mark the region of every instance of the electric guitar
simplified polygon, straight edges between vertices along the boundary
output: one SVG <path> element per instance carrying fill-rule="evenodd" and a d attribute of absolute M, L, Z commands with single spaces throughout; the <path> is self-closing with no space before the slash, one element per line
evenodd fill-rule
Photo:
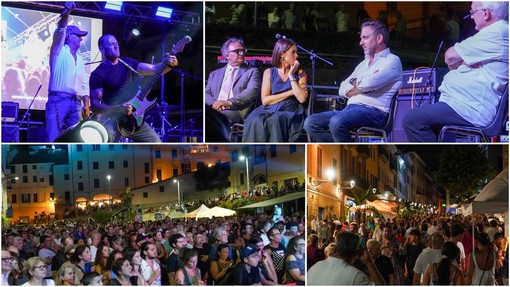
<path fill-rule="evenodd" d="M 121 120 L 117 120 L 117 128 L 122 136 L 128 136 L 140 128 L 146 117 L 146 112 L 156 104 L 157 98 L 153 100 L 148 100 L 147 96 L 155 84 L 163 74 L 163 70 L 168 66 L 165 65 L 161 65 L 149 81 L 145 85 L 143 89 L 139 87 L 137 93 L 131 100 L 125 103 L 132 106 L 132 111 L 127 117 Z M 191 36 L 186 36 L 173 45 L 170 53 L 173 55 L 183 51 L 185 45 L 192 41 Z M 129 131 L 128 133 L 122 131 L 122 129 Z"/>

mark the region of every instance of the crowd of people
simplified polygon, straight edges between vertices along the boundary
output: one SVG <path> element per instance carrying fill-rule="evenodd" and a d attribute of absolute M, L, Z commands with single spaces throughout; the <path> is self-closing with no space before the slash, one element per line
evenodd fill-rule
<path fill-rule="evenodd" d="M 186 221 L 167 218 L 155 221 L 139 222 L 112 221 L 106 224 L 60 221 L 40 227 L 29 226 L 2 228 L 2 285 L 152 285 L 249 285 L 253 284 L 272 285 L 287 283 L 305 284 L 305 224 L 303 215 L 295 213 L 290 215 L 260 214 L 256 216 L 248 215 L 237 217 Z"/>
<path fill-rule="evenodd" d="M 504 234 L 504 224 L 496 218 L 489 218 L 485 216 L 472 216 L 464 217 L 460 215 L 435 214 L 435 215 L 417 215 L 405 218 L 381 219 L 362 222 L 341 223 L 337 221 L 311 219 L 309 229 L 307 252 L 307 284 L 312 285 L 364 285 L 368 284 L 393 285 L 508 285 L 508 243 Z M 338 274 L 332 277 L 327 274 Z"/>

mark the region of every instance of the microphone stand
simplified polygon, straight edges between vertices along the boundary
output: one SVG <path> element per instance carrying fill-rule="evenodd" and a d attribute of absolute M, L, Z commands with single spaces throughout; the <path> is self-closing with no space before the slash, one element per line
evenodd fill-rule
<path fill-rule="evenodd" d="M 331 66 L 334 64 L 325 59 L 315 54 L 313 50 L 308 50 L 304 48 L 300 45 L 297 45 L 297 48 L 303 51 L 309 55 L 312 65 L 312 78 L 308 108 L 308 115 L 314 114 L 313 113 L 313 105 L 315 89 L 315 74 L 316 58 L 317 58 L 322 61 Z"/>
<path fill-rule="evenodd" d="M 184 94 L 185 76 L 187 76 L 196 79 L 200 81 L 203 81 L 203 79 L 187 73 L 183 71 L 180 69 L 172 68 L 171 72 L 172 71 L 179 73 L 181 81 L 180 80 L 181 84 L 180 111 L 180 142 L 185 142 L 184 130 L 185 116 L 185 98 Z"/>
<path fill-rule="evenodd" d="M 428 98 L 429 100 L 429 104 L 431 104 L 433 103 L 432 94 L 432 76 L 434 72 L 439 54 L 441 53 L 442 47 L 444 43 L 443 39 L 440 43 L 439 47 L 434 60 L 432 67 L 431 67 L 427 82 L 426 87 L 428 90 L 428 94 L 429 94 Z M 421 106 L 421 103 L 423 99 L 423 97 L 422 97 L 418 106 Z"/>
<path fill-rule="evenodd" d="M 18 124 L 18 131 L 25 118 L 27 118 L 27 143 L 28 141 L 29 135 L 30 121 L 31 113 L 30 115 L 30 110 L 33 103 L 39 92 L 42 87 L 42 85 L 40 85 L 31 102 L 21 121 Z"/>

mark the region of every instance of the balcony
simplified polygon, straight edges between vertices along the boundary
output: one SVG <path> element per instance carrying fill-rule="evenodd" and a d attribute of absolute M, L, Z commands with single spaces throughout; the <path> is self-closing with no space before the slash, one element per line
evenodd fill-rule
<path fill-rule="evenodd" d="M 357 151 L 359 156 L 364 159 L 368 159 L 370 157 L 370 153 L 369 146 L 367 145 L 356 145 L 356 151 Z"/>
<path fill-rule="evenodd" d="M 389 155 L 387 151 L 383 146 L 379 145 L 378 148 L 378 154 L 381 159 L 384 163 L 387 163 L 389 159 Z"/>

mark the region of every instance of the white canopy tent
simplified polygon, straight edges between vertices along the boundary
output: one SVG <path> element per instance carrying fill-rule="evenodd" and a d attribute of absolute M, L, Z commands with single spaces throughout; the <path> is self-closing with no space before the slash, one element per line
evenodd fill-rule
<path fill-rule="evenodd" d="M 502 213 L 505 215 L 505 238 L 508 238 L 508 233 L 509 223 L 508 219 L 509 213 L 509 206 L 508 201 L 509 189 L 508 182 L 509 172 L 508 167 L 502 171 L 492 180 L 486 185 L 472 203 L 468 205 L 463 212 L 464 216 L 475 214 L 493 213 L 491 214 Z M 473 247 L 475 246 L 474 237 L 473 238 Z M 474 220 L 473 222 L 473 235 L 474 233 Z"/>
<path fill-rule="evenodd" d="M 508 201 L 509 199 L 508 172 L 508 168 L 506 168 L 501 172 L 492 180 L 486 185 L 471 204 L 463 211 L 463 215 L 468 216 L 466 215 L 485 213 L 508 213 L 509 209 Z"/>
<path fill-rule="evenodd" d="M 210 209 L 210 214 L 213 216 L 218 217 L 222 217 L 231 216 L 236 214 L 236 211 L 225 208 L 219 207 L 220 206 L 216 206 Z"/>
<path fill-rule="evenodd" d="M 193 217 L 197 219 L 206 217 L 211 218 L 210 209 L 206 206 L 203 203 L 200 207 L 193 211 L 185 214 L 184 217 L 187 218 L 193 218 Z"/>

